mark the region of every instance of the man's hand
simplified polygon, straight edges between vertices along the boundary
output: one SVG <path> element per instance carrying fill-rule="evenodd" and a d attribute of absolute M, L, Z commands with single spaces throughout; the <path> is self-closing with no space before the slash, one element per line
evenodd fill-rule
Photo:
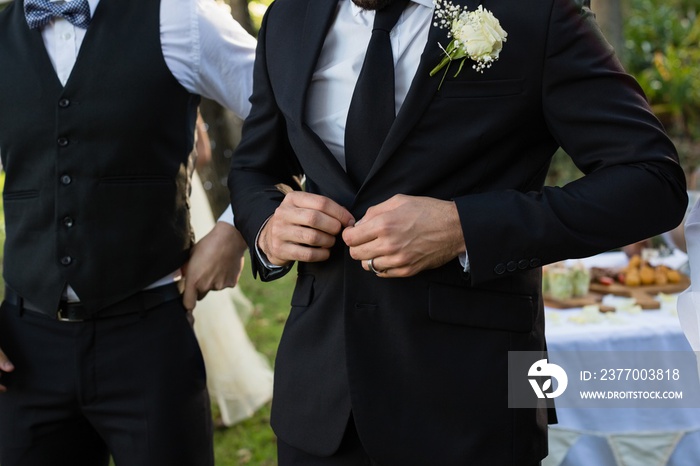
<path fill-rule="evenodd" d="M 466 250 L 458 212 L 454 202 L 422 197 L 396 195 L 390 199 L 367 210 L 366 214 L 354 227 L 348 228 L 343 232 L 343 239 L 350 248 L 350 253 L 353 258 L 362 261 L 362 265 L 365 270 L 371 270 L 367 261 L 372 260 L 372 265 L 380 277 L 405 277 L 412 276 L 424 270 L 435 268 L 445 264 Z"/>
<path fill-rule="evenodd" d="M 242 236 L 236 228 L 225 222 L 217 222 L 213 229 L 199 241 L 193 247 L 189 262 L 183 268 L 185 287 L 183 297 L 183 304 L 190 311 L 194 309 L 197 300 L 202 300 L 210 290 L 219 290 L 237 285 L 244 263 L 244 256 L 247 246 Z"/>
<path fill-rule="evenodd" d="M 10 372 L 14 370 L 14 366 L 6 356 L 0 348 L 0 378 L 3 372 Z M 0 393 L 6 392 L 6 387 L 0 384 Z"/>
<path fill-rule="evenodd" d="M 294 191 L 287 194 L 283 201 L 261 231 L 258 243 L 259 248 L 273 265 L 284 266 L 294 261 L 307 262 L 318 262 L 327 260 L 330 254 L 330 249 L 335 243 L 336 237 L 345 227 L 354 224 L 354 219 L 348 210 L 326 197 L 304 192 Z"/>

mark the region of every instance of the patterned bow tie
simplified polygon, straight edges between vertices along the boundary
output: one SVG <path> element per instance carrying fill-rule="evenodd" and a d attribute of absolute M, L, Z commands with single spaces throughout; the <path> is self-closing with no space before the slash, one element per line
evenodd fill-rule
<path fill-rule="evenodd" d="M 90 8 L 87 0 L 75 0 L 59 2 L 54 2 L 47 0 L 25 0 L 24 5 L 25 15 L 27 23 L 31 29 L 41 28 L 48 23 L 55 17 L 62 17 L 77 27 L 83 28 L 87 28 L 90 21 Z"/>

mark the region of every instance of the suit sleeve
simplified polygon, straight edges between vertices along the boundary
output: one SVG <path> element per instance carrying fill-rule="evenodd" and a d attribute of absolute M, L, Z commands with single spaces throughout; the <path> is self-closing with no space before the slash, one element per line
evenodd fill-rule
<path fill-rule="evenodd" d="M 456 198 L 470 262 L 472 283 L 480 283 L 520 271 L 512 264 L 523 264 L 530 268 L 565 259 L 589 256 L 644 239 L 674 228 L 681 222 L 687 203 L 685 180 L 675 149 L 657 118 L 652 113 L 642 91 L 634 79 L 623 71 L 611 47 L 605 40 L 588 9 L 578 12 L 569 0 L 554 0 L 549 19 L 547 41 L 542 73 L 542 112 L 549 132 L 586 176 L 563 187 L 546 187 L 536 192 L 522 192 L 515 190 L 492 191 Z"/>
<path fill-rule="evenodd" d="M 282 201 L 283 195 L 275 186 L 280 183 L 299 188 L 296 180 L 300 179 L 301 175 L 296 157 L 288 141 L 284 117 L 277 106 L 275 98 L 275 92 L 268 75 L 266 46 L 267 20 L 273 8 L 274 2 L 267 10 L 259 34 L 254 68 L 253 87 L 251 98 L 251 111 L 243 126 L 242 139 L 233 156 L 228 182 L 233 210 L 236 214 L 236 225 L 243 235 L 249 245 L 253 274 L 265 281 L 276 279 L 287 273 L 291 267 L 273 270 L 267 269 L 260 261 L 255 251 L 255 240 L 260 230 Z"/>

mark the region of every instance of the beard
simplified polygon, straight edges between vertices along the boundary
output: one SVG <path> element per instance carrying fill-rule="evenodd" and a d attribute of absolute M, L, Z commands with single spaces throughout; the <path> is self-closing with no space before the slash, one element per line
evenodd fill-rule
<path fill-rule="evenodd" d="M 352 0 L 356 5 L 363 9 L 368 10 L 380 10 L 394 2 L 394 0 Z"/>

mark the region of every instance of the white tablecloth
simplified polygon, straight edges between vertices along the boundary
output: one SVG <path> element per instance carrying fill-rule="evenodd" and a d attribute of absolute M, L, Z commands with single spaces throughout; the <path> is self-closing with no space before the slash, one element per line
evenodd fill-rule
<path fill-rule="evenodd" d="M 559 423 L 550 427 L 550 454 L 542 466 L 700 466 L 700 408 L 653 409 L 614 408 L 557 408 Z M 547 340 L 550 353 L 580 351 L 611 351 L 611 359 L 619 351 L 692 351 L 680 327 L 675 308 L 675 300 L 669 299 L 661 310 L 632 313 L 621 312 L 582 318 L 583 313 L 581 309 L 565 310 L 547 309 Z M 674 366 L 670 360 L 668 368 Z"/>

